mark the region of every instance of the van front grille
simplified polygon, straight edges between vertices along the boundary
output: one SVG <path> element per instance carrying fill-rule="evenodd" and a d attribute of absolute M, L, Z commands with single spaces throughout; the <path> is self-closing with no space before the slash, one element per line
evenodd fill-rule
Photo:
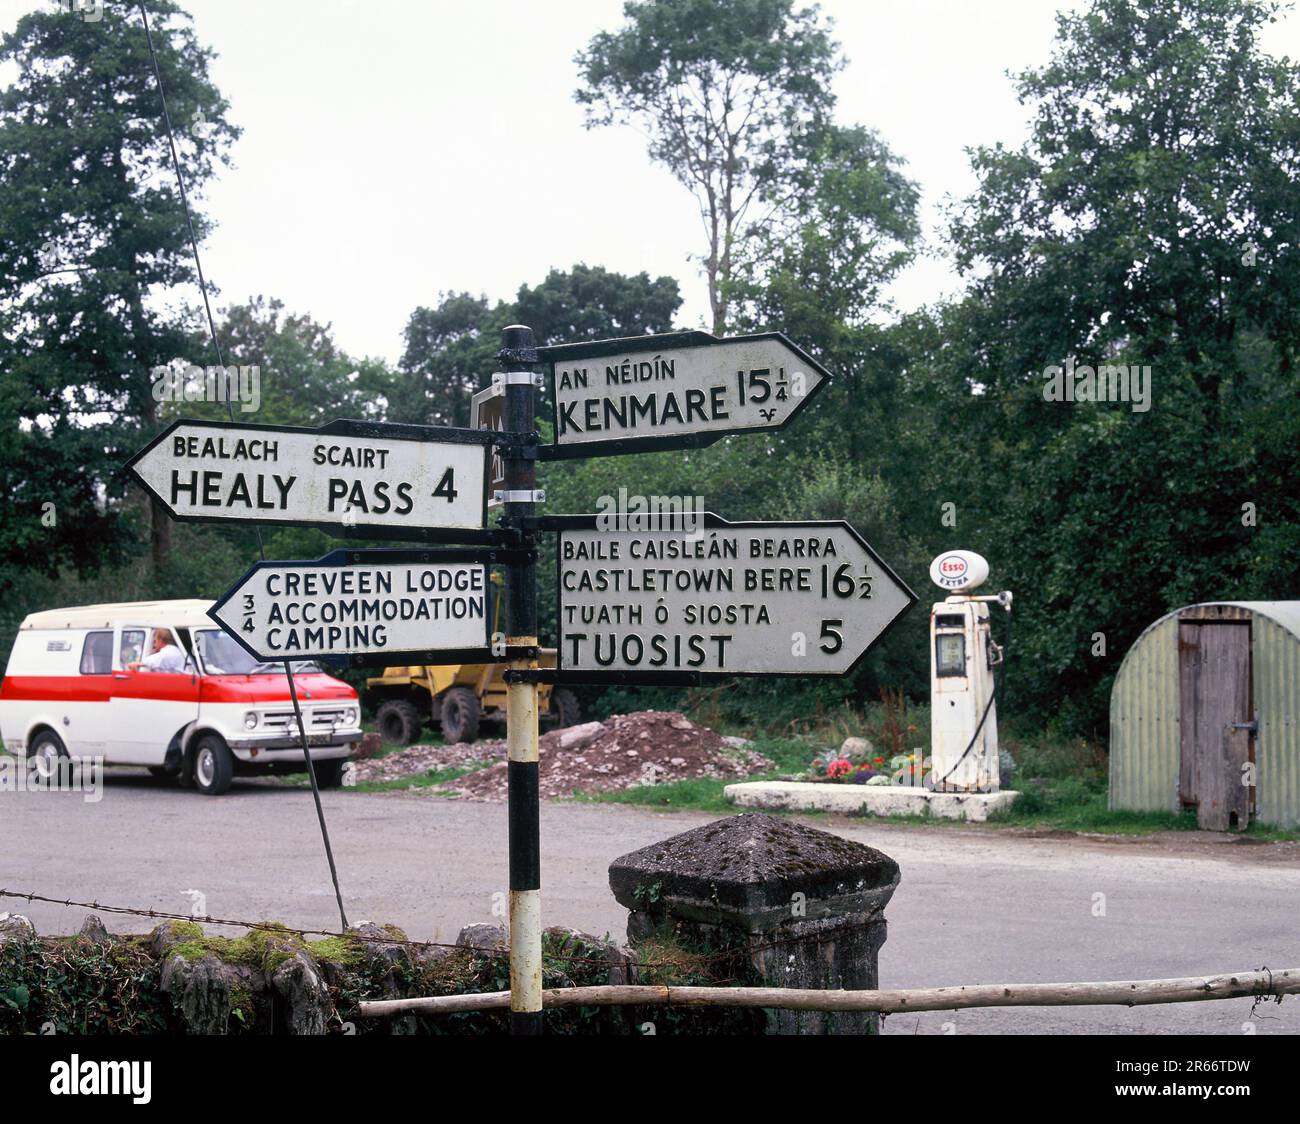
<path fill-rule="evenodd" d="M 308 731 L 327 730 L 343 724 L 344 707 L 331 707 L 304 710 L 304 726 Z M 290 710 L 265 712 L 262 717 L 258 729 L 296 733 L 297 727 L 294 711 Z"/>

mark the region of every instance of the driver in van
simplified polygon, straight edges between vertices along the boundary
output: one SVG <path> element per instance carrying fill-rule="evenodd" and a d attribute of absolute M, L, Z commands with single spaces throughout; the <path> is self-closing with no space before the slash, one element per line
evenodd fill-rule
<path fill-rule="evenodd" d="M 141 661 L 135 661 L 128 664 L 128 669 L 133 671 L 140 670 L 169 673 L 184 673 L 185 669 L 186 655 L 176 642 L 170 630 L 160 627 L 154 631 L 150 654 Z"/>

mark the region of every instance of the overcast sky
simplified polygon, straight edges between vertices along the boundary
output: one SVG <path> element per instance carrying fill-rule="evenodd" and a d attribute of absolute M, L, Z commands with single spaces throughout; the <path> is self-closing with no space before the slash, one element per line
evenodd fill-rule
<path fill-rule="evenodd" d="M 212 73 L 244 134 L 202 204 L 219 225 L 202 249 L 205 270 L 227 304 L 261 293 L 333 325 L 336 341 L 351 354 L 399 358 L 402 327 L 414 306 L 435 303 L 440 291 L 467 290 L 497 299 L 578 262 L 678 278 L 685 298 L 682 326 L 705 326 L 705 286 L 690 256 L 703 250 L 703 230 L 691 195 L 646 156 L 643 136 L 628 128 L 583 129 L 573 56 L 595 32 L 621 24 L 622 0 L 184 0 L 201 40 L 219 54 Z M 1043 63 L 1050 55 L 1057 4 L 1043 0 L 825 0 L 850 65 L 837 77 L 838 120 L 876 128 L 922 186 L 928 242 L 935 257 L 915 264 L 893 289 L 902 309 L 934 301 L 958 287 L 934 231 L 945 196 L 962 196 L 973 186 L 964 147 L 1025 139 L 1026 115 L 1006 74 Z M 1270 30 L 1265 45 L 1276 54 L 1300 55 L 1300 19 L 1293 11 Z M 11 30 L 20 14 L 56 0 L 0 0 L 0 29 Z"/>

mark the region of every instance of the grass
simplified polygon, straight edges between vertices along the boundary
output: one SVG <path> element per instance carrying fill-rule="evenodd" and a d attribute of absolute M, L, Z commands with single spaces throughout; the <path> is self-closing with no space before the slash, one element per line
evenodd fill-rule
<path fill-rule="evenodd" d="M 412 788 L 434 787 L 490 766 L 496 762 L 488 761 L 479 763 L 428 770 L 422 773 L 385 780 L 369 780 L 345 787 L 337 791 L 364 792 L 403 791 Z M 286 786 L 308 788 L 309 781 L 305 772 L 280 775 L 277 779 Z"/>
<path fill-rule="evenodd" d="M 969 830 L 1032 829 L 1138 836 L 1161 831 L 1198 831 L 1195 810 L 1168 813 L 1108 809 L 1106 757 L 1100 746 L 1082 739 L 1061 739 L 1042 732 L 1029 737 L 1006 737 L 1003 744 L 1016 763 L 1012 787 L 1023 794 L 1012 809 L 994 814 L 983 825 L 924 816 L 877 817 L 883 822 Z M 830 744 L 817 735 L 759 738 L 751 747 L 773 761 L 776 769 L 742 778 L 718 779 L 700 778 L 655 785 L 643 785 L 615 792 L 575 793 L 574 800 L 715 813 L 732 813 L 736 807 L 722 794 L 727 785 L 744 780 L 769 780 L 804 773 L 814 756 Z M 1243 835 L 1262 842 L 1300 840 L 1300 829 L 1280 829 L 1267 824 L 1251 823 Z M 852 729 L 840 725 L 844 716 L 837 716 L 835 734 L 852 735 Z"/>
<path fill-rule="evenodd" d="M 461 766 L 452 766 L 430 770 L 420 774 L 386 780 L 379 780 L 360 782 L 353 786 L 349 786 L 348 791 L 363 792 L 378 792 L 437 786 L 487 767 L 496 762 L 486 762 Z"/>
<path fill-rule="evenodd" d="M 997 826 L 1037 827 L 1074 832 L 1094 832 L 1114 834 L 1147 834 L 1158 831 L 1197 830 L 1196 813 L 1148 812 L 1108 809 L 1106 793 L 1088 793 L 1076 801 L 1056 800 L 1050 809 L 1032 810 L 1017 805 L 1008 810 L 991 814 L 987 822 Z"/>
<path fill-rule="evenodd" d="M 580 802 L 591 802 L 640 805 L 673 810 L 693 810 L 724 813 L 734 811 L 734 805 L 723 797 L 724 788 L 739 778 L 728 780 L 709 778 L 694 778 L 669 783 L 650 785 L 639 785 L 625 790 L 574 794 L 573 799 Z"/>

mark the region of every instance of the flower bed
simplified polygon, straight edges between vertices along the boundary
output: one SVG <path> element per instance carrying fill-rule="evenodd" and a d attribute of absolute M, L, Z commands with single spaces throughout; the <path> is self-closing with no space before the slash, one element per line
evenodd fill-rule
<path fill-rule="evenodd" d="M 815 757 L 806 780 L 822 783 L 917 786 L 925 785 L 931 770 L 931 759 L 924 756 L 920 747 L 911 753 L 886 757 L 871 750 L 867 742 L 866 753 L 857 753 L 843 748 Z"/>

